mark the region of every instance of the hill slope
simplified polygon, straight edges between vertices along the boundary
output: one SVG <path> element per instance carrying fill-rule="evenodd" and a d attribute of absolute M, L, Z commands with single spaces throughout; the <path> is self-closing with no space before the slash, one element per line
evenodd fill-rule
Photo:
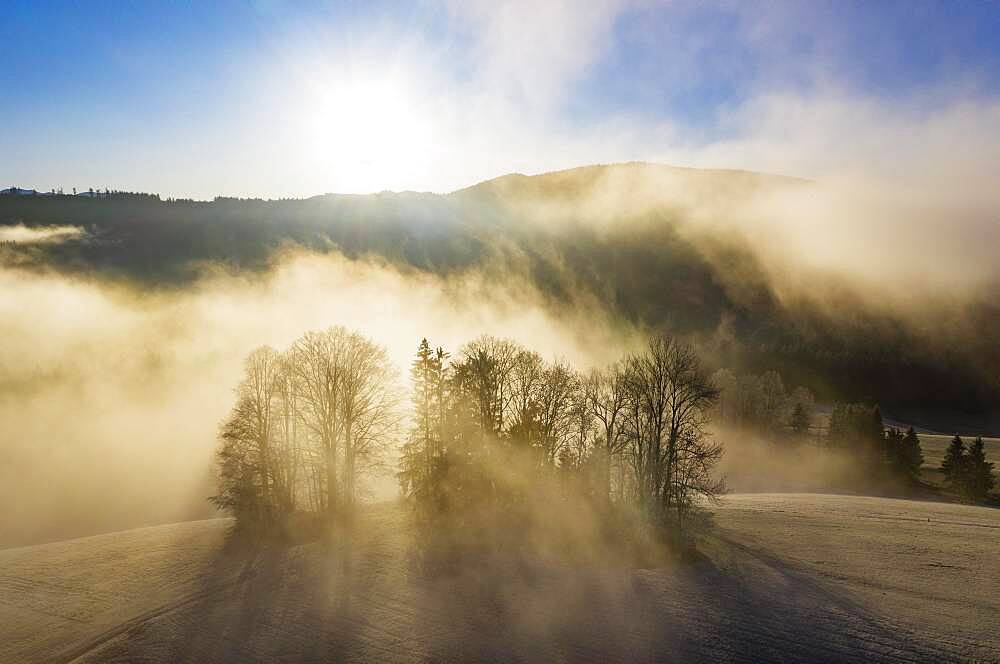
<path fill-rule="evenodd" d="M 695 337 L 717 364 L 757 371 L 778 368 L 792 384 L 808 384 L 824 399 L 878 400 L 890 413 L 928 428 L 984 433 L 1000 428 L 1000 350 L 983 331 L 1000 326 L 1000 305 L 987 301 L 952 303 L 937 313 L 949 324 L 912 326 L 887 307 L 866 302 L 830 275 L 799 285 L 801 293 L 835 293 L 834 301 L 781 295 L 772 273 L 763 266 L 759 246 L 722 221 L 738 215 L 758 196 L 811 186 L 807 181 L 744 172 L 688 169 L 633 163 L 579 168 L 536 176 L 509 175 L 446 195 L 389 192 L 366 196 L 326 195 L 303 200 L 271 201 L 220 199 L 213 202 L 163 201 L 146 195 L 94 200 L 68 196 L 0 197 L 0 224 L 76 226 L 87 232 L 66 241 L 0 247 L 0 266 L 22 270 L 52 270 L 125 282 L 143 290 L 183 287 L 199 279 L 207 264 L 238 272 L 268 270 L 289 245 L 319 252 L 338 251 L 352 258 L 372 256 L 406 270 L 449 276 L 485 272 L 497 284 L 528 283 L 554 307 L 601 306 L 620 319 Z"/>
<path fill-rule="evenodd" d="M 991 565 L 1000 543 L 1000 510 L 841 495 L 731 495 L 717 508 L 717 533 L 703 543 L 704 560 L 687 567 L 620 571 L 608 569 L 553 569 L 540 573 L 492 578 L 476 569 L 466 577 L 425 577 L 408 564 L 409 534 L 402 513 L 393 504 L 371 508 L 349 564 L 319 543 L 247 552 L 225 549 L 226 520 L 164 526 L 0 552 L 0 661 L 156 662 L 181 661 L 416 661 L 420 660 L 593 661 L 866 661 L 946 662 L 1000 657 L 995 618 L 1000 612 L 1000 583 Z"/>

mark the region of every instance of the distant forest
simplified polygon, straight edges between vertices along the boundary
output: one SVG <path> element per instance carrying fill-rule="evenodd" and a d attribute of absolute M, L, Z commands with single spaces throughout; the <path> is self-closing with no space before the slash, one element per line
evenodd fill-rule
<path fill-rule="evenodd" d="M 610 217 L 605 224 L 576 223 L 541 224 L 520 214 L 516 198 L 526 192 L 535 200 L 567 200 L 596 176 L 593 167 L 548 176 L 508 176 L 447 195 L 411 193 L 319 196 L 303 200 L 264 201 L 219 198 L 212 202 L 166 201 L 154 196 L 124 195 L 100 198 L 73 196 L 0 196 L 0 225 L 73 225 L 86 229 L 82 238 L 64 242 L 0 246 L 0 263 L 27 269 L 56 269 L 69 274 L 99 275 L 149 288 L 179 288 L 199 278 L 207 263 L 234 271 L 264 271 L 274 264 L 276 253 L 292 246 L 354 257 L 373 256 L 406 270 L 454 276 L 473 271 L 511 275 L 533 284 L 554 308 L 598 301 L 619 318 L 688 339 L 702 351 L 710 369 L 728 366 L 752 373 L 775 369 L 797 385 L 808 386 L 821 401 L 848 400 L 880 403 L 887 415 L 927 427 L 983 432 L 1000 430 L 995 410 L 1000 400 L 1000 346 L 994 342 L 1000 323 L 1000 309 L 987 303 L 970 303 L 961 322 L 942 320 L 940 333 L 920 335 L 888 313 L 844 301 L 849 316 L 834 316 L 810 301 L 781 302 L 753 250 L 737 237 L 691 238 L 679 232 L 680 213 L 665 209 L 633 217 Z M 750 174 L 716 174 L 712 177 L 750 177 Z"/>

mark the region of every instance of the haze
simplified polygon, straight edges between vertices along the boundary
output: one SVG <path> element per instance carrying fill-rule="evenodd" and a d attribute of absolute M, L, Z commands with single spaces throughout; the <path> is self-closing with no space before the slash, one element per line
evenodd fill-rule
<path fill-rule="evenodd" d="M 0 21 L 0 511 L 0 661 L 910 661 L 1000 660 L 1000 587 L 993 559 L 1000 544 L 1000 261 L 1000 41 L 1000 9 L 994 3 L 702 2 L 643 0 L 368 3 L 232 0 L 218 3 L 7 3 Z"/>

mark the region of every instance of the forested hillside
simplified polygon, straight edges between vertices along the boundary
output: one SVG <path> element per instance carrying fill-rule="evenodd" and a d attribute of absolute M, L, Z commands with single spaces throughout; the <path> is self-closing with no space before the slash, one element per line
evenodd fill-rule
<path fill-rule="evenodd" d="M 811 386 L 821 399 L 877 400 L 889 414 L 932 428 L 986 431 L 997 427 L 997 405 L 1000 401 L 1000 351 L 992 341 L 1000 319 L 1000 306 L 984 298 L 954 303 L 935 326 L 917 325 L 873 292 L 860 293 L 832 277 L 814 285 L 824 296 L 810 297 L 811 285 L 799 283 L 791 294 L 775 282 L 775 271 L 747 238 L 753 227 L 739 231 L 714 222 L 766 192 L 812 186 L 803 180 L 731 171 L 704 171 L 637 164 L 588 167 L 538 176 L 507 176 L 447 195 L 405 192 L 367 195 L 325 195 L 303 200 L 264 201 L 220 198 L 210 202 L 162 200 L 155 196 L 113 194 L 103 198 L 64 196 L 0 196 L 0 223 L 8 227 L 74 226 L 83 232 L 50 242 L 5 242 L 0 251 L 2 265 L 25 270 L 50 270 L 119 282 L 141 289 L 177 289 L 195 283 L 206 271 L 265 272 L 289 249 L 301 248 L 387 262 L 400 269 L 459 278 L 471 273 L 501 276 L 496 285 L 524 282 L 539 290 L 551 306 L 598 306 L 633 324 L 687 336 L 703 350 L 709 364 L 759 371 L 776 368 L 794 382 Z"/>

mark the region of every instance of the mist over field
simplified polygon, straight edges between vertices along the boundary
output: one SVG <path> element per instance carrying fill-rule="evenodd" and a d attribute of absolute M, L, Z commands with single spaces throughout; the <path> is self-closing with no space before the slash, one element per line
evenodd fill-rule
<path fill-rule="evenodd" d="M 670 329 L 694 339 L 709 365 L 782 370 L 828 399 L 870 398 L 928 428 L 995 426 L 1000 359 L 992 339 L 978 327 L 1000 322 L 988 269 L 963 276 L 949 259 L 921 265 L 918 278 L 900 267 L 913 252 L 893 251 L 881 262 L 852 252 L 886 229 L 839 227 L 811 237 L 781 216 L 808 225 L 833 194 L 814 182 L 737 172 L 698 171 L 632 164 L 582 169 L 534 177 L 508 176 L 451 195 L 395 194 L 272 202 L 165 203 L 153 200 L 8 199 L 0 201 L 14 243 L 3 250 L 3 420 L 11 433 L 3 489 L 20 507 L 3 518 L 5 541 L 18 543 L 207 515 L 215 432 L 229 405 L 244 357 L 258 345 L 284 346 L 304 331 L 340 324 L 362 330 L 387 347 L 401 374 L 421 336 L 454 349 L 474 331 L 517 339 L 545 355 L 588 367 L 602 365 L 637 345 L 648 330 Z M 396 495 L 389 474 L 372 489 L 381 497 Z M 805 238 L 827 252 L 810 265 Z M 931 281 L 940 290 L 918 289 L 914 279 Z M 104 510 L 112 495 L 126 497 Z"/>
<path fill-rule="evenodd" d="M 19 508 L 4 514 L 1 531 L 8 545 L 212 515 L 206 498 L 212 491 L 216 431 L 227 410 L 246 355 L 259 344 L 285 345 L 304 331 L 339 324 L 372 330 L 373 337 L 388 347 L 397 367 L 406 367 L 416 338 L 432 333 L 445 344 L 458 345 L 470 328 L 521 339 L 548 354 L 587 364 L 603 361 L 636 333 L 601 313 L 547 310 L 530 286 L 507 282 L 501 289 L 475 275 L 449 280 L 427 275 L 407 275 L 383 263 L 289 251 L 266 273 L 209 275 L 181 288 L 153 292 L 125 283 L 5 270 L 2 333 L 5 341 L 0 359 L 6 377 L 0 400 L 8 463 L 3 464 L 3 495 Z M 394 481 L 373 488 L 382 499 L 395 495 Z"/>
<path fill-rule="evenodd" d="M 779 369 L 827 399 L 869 398 L 928 428 L 995 426 L 1000 359 L 991 338 L 979 329 L 1000 321 L 991 271 L 944 259 L 922 267 L 918 278 L 896 264 L 895 251 L 879 262 L 849 249 L 888 229 L 820 224 L 816 210 L 827 209 L 834 192 L 812 181 L 736 172 L 686 170 L 632 163 L 535 176 L 506 176 L 445 197 L 427 194 L 387 194 L 277 202 L 218 200 L 212 203 L 166 203 L 151 199 L 5 199 L 0 201 L 13 243 L 4 248 L 3 291 L 3 421 L 11 433 L 3 489 L 20 507 L 2 519 L 6 542 L 29 542 L 212 514 L 203 497 L 210 492 L 215 435 L 248 351 L 263 344 L 283 347 L 304 331 L 340 324 L 364 331 L 387 348 L 404 384 L 415 341 L 425 336 L 454 349 L 474 331 L 515 339 L 543 353 L 584 367 L 601 366 L 640 344 L 643 333 L 666 328 L 693 340 L 708 364 L 753 370 Z M 830 252 L 810 264 L 806 236 L 793 222 L 830 229 L 814 241 Z M 395 496 L 390 472 L 372 488 L 380 498 Z M 96 509 L 121 495 L 113 509 Z M 920 278 L 937 286 L 918 289 Z"/>

